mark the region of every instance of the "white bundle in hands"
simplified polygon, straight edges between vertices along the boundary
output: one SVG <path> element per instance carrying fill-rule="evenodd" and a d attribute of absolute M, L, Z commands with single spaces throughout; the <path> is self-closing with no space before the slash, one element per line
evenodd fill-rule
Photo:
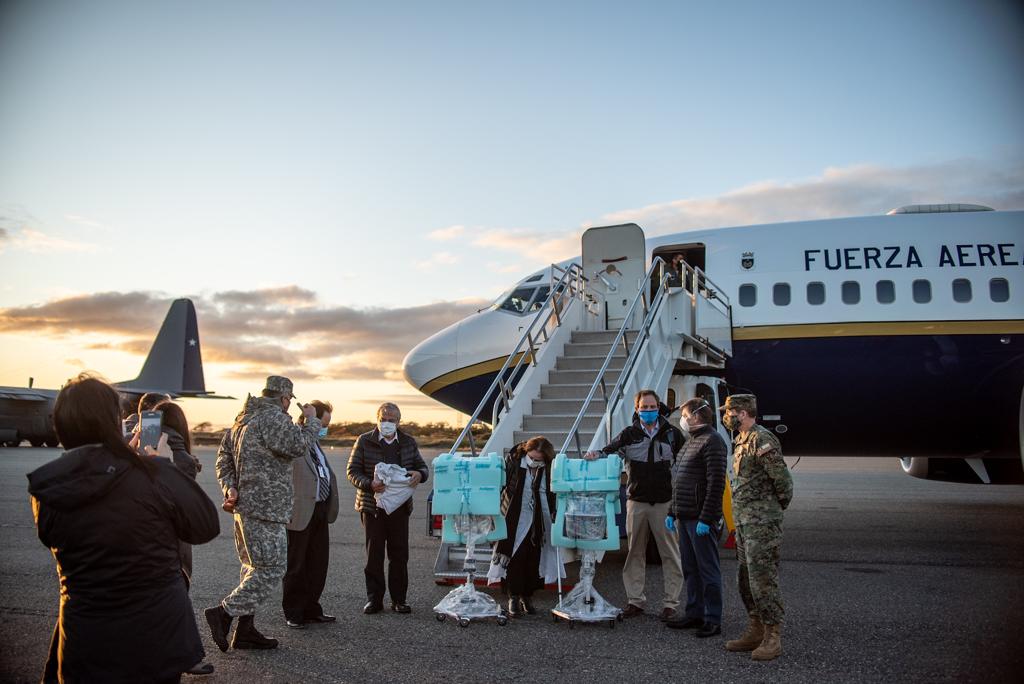
<path fill-rule="evenodd" d="M 375 504 L 389 515 L 409 500 L 414 492 L 411 483 L 411 476 L 406 469 L 396 464 L 389 464 L 381 462 L 374 467 L 374 477 L 385 485 L 384 492 L 374 492 Z"/>

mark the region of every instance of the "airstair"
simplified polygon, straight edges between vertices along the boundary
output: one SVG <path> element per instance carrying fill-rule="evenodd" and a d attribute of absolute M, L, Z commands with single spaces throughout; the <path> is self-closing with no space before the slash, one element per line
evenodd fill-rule
<path fill-rule="evenodd" d="M 683 262 L 680 274 L 670 278 L 669 265 L 657 256 L 645 269 L 646 251 L 643 232 L 634 224 L 589 229 L 584 235 L 582 263 L 564 268 L 551 266 L 551 293 L 520 339 L 449 452 L 468 454 L 507 453 L 514 445 L 539 434 L 549 438 L 557 452 L 572 457 L 603 446 L 633 420 L 633 397 L 639 389 L 652 388 L 664 399 L 675 375 L 677 386 L 693 387 L 693 380 L 708 379 L 707 385 L 715 387 L 732 352 L 731 309 L 728 296 L 700 269 Z M 438 578 L 459 576 L 464 550 L 442 545 L 434 571 Z M 471 427 L 482 420 L 491 423 L 491 437 L 481 446 L 474 443 Z M 680 384 L 678 376 L 686 376 L 688 382 Z M 487 549 L 480 549 L 481 562 Z"/>

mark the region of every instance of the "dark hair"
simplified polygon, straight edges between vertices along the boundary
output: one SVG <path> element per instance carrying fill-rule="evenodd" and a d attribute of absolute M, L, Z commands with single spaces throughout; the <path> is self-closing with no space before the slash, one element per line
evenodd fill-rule
<path fill-rule="evenodd" d="M 89 444 L 102 444 L 117 457 L 128 460 L 151 474 L 155 469 L 155 465 L 150 458 L 140 456 L 125 443 L 120 424 L 120 399 L 117 391 L 103 380 L 86 373 L 82 373 L 70 381 L 60 390 L 54 404 L 53 416 L 55 429 L 65 449 L 70 449 Z"/>
<path fill-rule="evenodd" d="M 190 454 L 192 453 L 190 431 L 187 419 L 181 407 L 172 401 L 167 400 L 156 405 L 153 410 L 162 411 L 163 415 L 162 420 L 163 425 L 176 431 L 184 439 L 185 450 Z"/>
<path fill-rule="evenodd" d="M 318 419 L 322 419 L 324 413 L 333 413 L 333 405 L 328 401 L 314 400 L 308 403 L 314 407 Z M 298 423 L 303 426 L 306 421 L 305 415 L 304 414 L 299 417 Z"/>
<path fill-rule="evenodd" d="M 683 403 L 680 407 L 680 411 L 686 411 L 692 416 L 697 416 L 705 425 L 714 425 L 714 414 L 710 405 L 705 399 L 697 397 L 689 400 Z"/>
<path fill-rule="evenodd" d="M 545 463 L 551 463 L 554 459 L 555 455 L 553 446 L 549 440 L 542 436 L 536 436 L 526 441 L 523 445 L 523 450 L 524 454 L 534 450 L 539 451 L 543 454 Z"/>
<path fill-rule="evenodd" d="M 163 393 L 149 392 L 142 395 L 139 401 L 137 410 L 140 412 L 153 410 L 159 404 L 171 400 L 170 396 Z"/>
<path fill-rule="evenodd" d="M 635 395 L 634 402 L 634 407 L 639 407 L 642 398 L 649 395 L 654 397 L 656 403 L 661 404 L 660 399 L 658 395 L 654 390 L 648 389 L 642 389 Z"/>

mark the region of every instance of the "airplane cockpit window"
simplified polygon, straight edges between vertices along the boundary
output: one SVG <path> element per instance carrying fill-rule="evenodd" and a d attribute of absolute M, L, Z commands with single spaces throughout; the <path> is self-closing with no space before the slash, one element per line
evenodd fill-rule
<path fill-rule="evenodd" d="M 890 280 L 881 280 L 876 282 L 876 298 L 879 303 L 886 304 L 892 304 L 895 300 L 895 291 L 894 282 Z"/>
<path fill-rule="evenodd" d="M 550 291 L 550 286 L 540 286 L 531 303 L 529 309 L 532 312 L 540 310 L 548 298 Z"/>
<path fill-rule="evenodd" d="M 498 305 L 498 309 L 521 315 L 527 311 L 536 288 L 530 287 L 524 287 L 520 288 L 516 288 Z"/>
<path fill-rule="evenodd" d="M 812 282 L 807 284 L 806 293 L 807 303 L 811 305 L 822 305 L 825 301 L 825 285 L 821 282 Z"/>
<path fill-rule="evenodd" d="M 914 280 L 912 284 L 912 297 L 914 302 L 920 304 L 929 303 L 932 297 L 930 281 L 921 279 L 917 280 Z"/>
<path fill-rule="evenodd" d="M 778 306 L 789 306 L 791 299 L 791 291 L 789 283 L 775 283 L 773 287 L 773 303 Z"/>
<path fill-rule="evenodd" d="M 989 281 L 990 297 L 993 302 L 1001 303 L 1009 300 L 1009 291 L 1008 280 L 1001 278 L 994 278 Z"/>
<path fill-rule="evenodd" d="M 543 276 L 543 274 L 536 274 L 526 279 L 524 282 L 535 282 L 540 280 Z"/>
<path fill-rule="evenodd" d="M 966 303 L 971 301 L 972 293 L 971 283 L 969 280 L 960 278 L 961 279 L 954 279 L 952 283 L 952 292 L 954 301 L 958 303 Z"/>
<path fill-rule="evenodd" d="M 854 305 L 859 303 L 860 299 L 860 287 L 858 282 L 854 281 L 844 281 L 841 286 L 841 298 L 843 302 L 848 305 Z"/>
<path fill-rule="evenodd" d="M 756 303 L 756 286 L 752 284 L 744 284 L 740 286 L 738 295 L 739 305 L 746 307 L 753 307 Z"/>

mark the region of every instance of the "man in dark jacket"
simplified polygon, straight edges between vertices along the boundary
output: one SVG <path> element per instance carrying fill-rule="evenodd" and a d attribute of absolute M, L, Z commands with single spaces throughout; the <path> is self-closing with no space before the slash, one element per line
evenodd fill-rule
<path fill-rule="evenodd" d="M 658 395 L 653 390 L 645 389 L 637 393 L 635 400 L 636 413 L 632 425 L 626 428 L 599 452 L 587 452 L 584 457 L 590 459 L 617 452 L 624 458 L 628 476 L 627 489 L 628 494 L 626 518 L 628 551 L 623 570 L 623 578 L 628 600 L 623 617 L 633 617 L 643 613 L 646 600 L 644 593 L 646 562 L 646 549 L 649 536 L 653 535 L 662 560 L 664 583 L 663 609 L 658 617 L 664 621 L 674 618 L 683 582 L 678 543 L 674 534 L 665 527 L 664 521 L 668 514 L 672 490 L 671 465 L 684 440 L 683 434 L 661 415 Z"/>
<path fill-rule="evenodd" d="M 722 587 L 718 548 L 718 540 L 722 525 L 722 502 L 725 484 L 727 450 L 725 441 L 713 427 L 713 410 L 705 399 L 695 398 L 682 404 L 680 423 L 691 436 L 673 466 L 673 501 L 671 515 L 664 521 L 669 530 L 678 528 L 680 553 L 686 582 L 687 600 L 684 616 L 667 624 L 673 628 L 697 628 L 697 637 L 709 637 L 721 633 Z"/>
<path fill-rule="evenodd" d="M 409 549 L 408 544 L 409 517 L 412 510 L 412 499 L 389 514 L 377 507 L 374 492 L 384 492 L 385 486 L 374 474 L 378 462 L 399 465 L 409 472 L 413 488 L 428 479 L 428 470 L 414 439 L 397 428 L 402 415 L 396 404 L 385 402 L 377 410 L 378 428 L 359 436 L 353 447 L 347 468 L 347 478 L 357 490 L 355 505 L 364 528 L 367 560 L 364 571 L 368 601 L 362 610 L 366 615 L 382 611 L 385 591 L 390 591 L 392 610 L 397 613 L 410 613 L 411 609 L 407 603 Z M 389 560 L 387 578 L 385 583 L 384 566 L 385 554 Z"/>

